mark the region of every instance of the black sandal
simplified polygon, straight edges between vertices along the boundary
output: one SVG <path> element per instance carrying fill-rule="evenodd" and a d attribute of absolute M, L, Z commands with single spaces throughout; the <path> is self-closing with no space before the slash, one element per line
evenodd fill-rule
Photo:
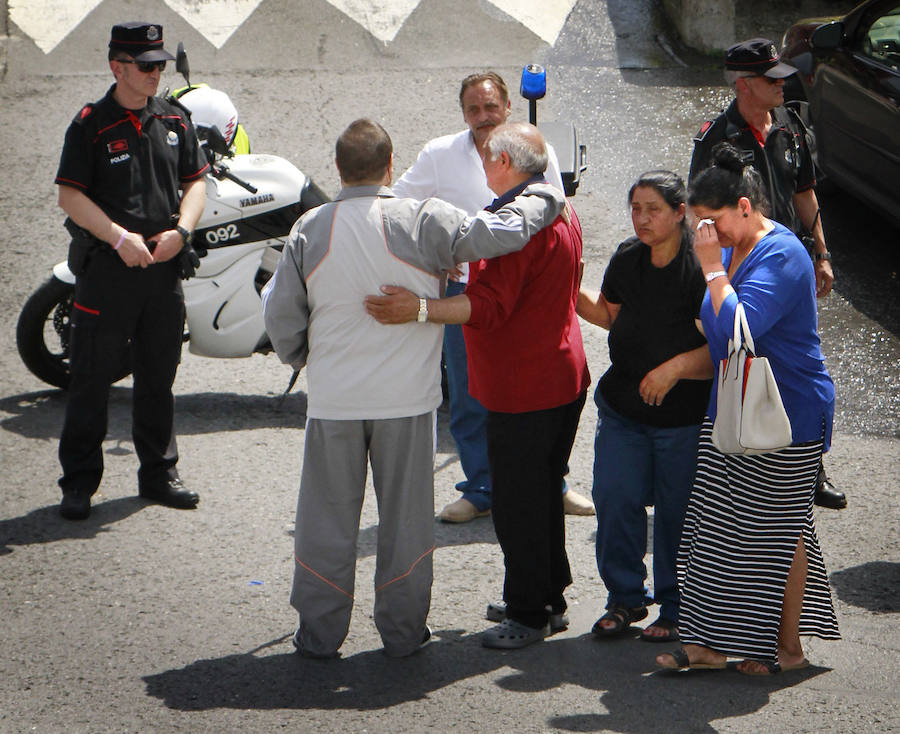
<path fill-rule="evenodd" d="M 675 622 L 669 619 L 659 617 L 656 621 L 643 630 L 640 636 L 641 640 L 647 642 L 675 642 L 679 640 L 679 634 L 677 626 Z M 666 635 L 652 635 L 647 632 L 651 627 L 656 627 L 666 631 Z"/>
<path fill-rule="evenodd" d="M 737 671 L 743 674 L 753 676 L 764 676 L 773 675 L 785 671 L 791 671 L 804 669 L 810 666 L 808 659 L 804 658 L 800 662 L 782 667 L 778 660 L 767 660 L 747 659 L 738 664 Z M 757 663 L 762 666 L 762 670 L 756 671 L 748 670 L 742 667 L 743 663 Z"/>
<path fill-rule="evenodd" d="M 629 608 L 622 604 L 614 603 L 608 608 L 607 612 L 596 621 L 592 628 L 592 634 L 597 637 L 610 637 L 620 634 L 629 628 L 632 623 L 642 620 L 649 615 L 645 606 Z M 604 627 L 601 623 L 609 619 L 615 623 L 612 627 Z"/>
<path fill-rule="evenodd" d="M 705 663 L 699 662 L 691 663 L 686 651 L 682 647 L 668 653 L 664 653 L 657 658 L 657 663 L 662 669 L 667 670 L 721 670 L 726 668 L 727 664 L 724 659 L 719 662 L 711 663 Z M 673 664 L 664 663 L 660 663 L 658 658 L 668 654 L 672 659 Z"/>

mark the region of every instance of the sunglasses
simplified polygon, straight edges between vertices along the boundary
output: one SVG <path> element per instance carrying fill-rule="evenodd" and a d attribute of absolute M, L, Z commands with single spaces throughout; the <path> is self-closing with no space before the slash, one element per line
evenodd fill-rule
<path fill-rule="evenodd" d="M 158 69 L 161 73 L 165 68 L 167 63 L 165 60 L 155 61 L 139 61 L 124 59 L 116 59 L 119 63 L 134 64 L 141 73 L 150 73 Z"/>
<path fill-rule="evenodd" d="M 767 75 L 755 75 L 750 78 L 757 78 L 762 79 L 771 85 L 775 85 L 779 80 L 779 79 L 766 76 Z"/>

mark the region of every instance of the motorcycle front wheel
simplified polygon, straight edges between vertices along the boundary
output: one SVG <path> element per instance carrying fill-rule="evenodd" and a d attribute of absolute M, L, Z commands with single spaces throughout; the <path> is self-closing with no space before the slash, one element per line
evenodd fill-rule
<path fill-rule="evenodd" d="M 27 300 L 17 322 L 16 339 L 19 355 L 30 372 L 43 381 L 58 388 L 67 389 L 70 382 L 69 350 L 70 324 L 74 287 L 52 276 L 40 286 Z M 117 374 L 116 380 L 122 379 L 130 373 L 130 355 Z"/>

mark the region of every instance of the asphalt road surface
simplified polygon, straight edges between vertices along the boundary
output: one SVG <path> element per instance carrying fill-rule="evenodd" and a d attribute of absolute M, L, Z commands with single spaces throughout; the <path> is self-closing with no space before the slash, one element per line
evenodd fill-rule
<path fill-rule="evenodd" d="M 51 30 L 24 32 L 12 19 L 4 46 L 5 72 L 0 79 L 0 307 L 6 315 L 0 328 L 0 614 L 0 732 L 543 731 L 621 732 L 894 731 L 900 729 L 896 663 L 900 647 L 900 555 L 896 503 L 900 459 L 900 234 L 861 203 L 840 192 L 823 197 L 823 217 L 837 277 L 834 292 L 820 303 L 820 332 L 838 394 L 834 444 L 825 466 L 850 503 L 844 511 L 817 510 L 817 524 L 844 640 L 806 643 L 812 668 L 767 679 L 726 673 L 654 674 L 656 647 L 628 638 L 599 644 L 588 633 L 606 600 L 593 558 L 594 518 L 569 518 L 567 543 L 575 581 L 568 594 L 572 627 L 537 646 L 505 653 L 479 647 L 485 604 L 501 595 L 502 561 L 489 517 L 463 526 L 438 525 L 431 624 L 437 641 L 421 653 L 400 661 L 384 657 L 372 618 L 376 510 L 371 495 L 362 513 L 355 611 L 341 661 L 315 662 L 294 655 L 289 639 L 297 620 L 287 601 L 292 570 L 292 524 L 303 444 L 305 381 L 281 403 L 290 372 L 272 356 L 218 361 L 185 353 L 176 384 L 181 476 L 202 494 L 199 510 L 181 513 L 136 498 L 136 461 L 130 436 L 130 391 L 127 379 L 113 388 L 104 478 L 89 521 L 73 524 L 58 517 L 56 446 L 66 397 L 28 374 L 15 353 L 15 320 L 26 297 L 66 254 L 53 181 L 64 130 L 81 103 L 101 97 L 111 81 L 104 59 L 109 26 L 137 12 L 131 2 L 81 3 L 88 15 L 52 46 Z M 349 121 L 364 114 L 382 122 L 394 138 L 397 172 L 411 163 L 424 141 L 463 126 L 456 100 L 459 79 L 477 69 L 496 68 L 516 89 L 521 65 L 535 60 L 549 68 L 549 93 L 538 111 L 542 119 L 571 120 L 588 148 L 590 167 L 573 202 L 585 227 L 586 283 L 599 285 L 611 252 L 631 232 L 624 194 L 637 173 L 658 166 L 686 173 L 694 131 L 730 99 L 715 65 L 680 49 L 648 0 L 577 0 L 553 40 L 553 17 L 523 22 L 485 0 L 388 4 L 414 9 L 399 27 L 389 18 L 369 18 L 367 28 L 324 1 L 264 0 L 231 30 L 202 33 L 172 7 L 207 11 L 217 3 L 158 2 L 138 11 L 164 22 L 168 44 L 186 42 L 194 75 L 232 95 L 256 151 L 282 154 L 333 195 L 339 186 L 332 162 L 334 140 Z M 462 475 L 442 412 L 435 470 L 435 509 L 454 499 Z M 572 456 L 570 486 L 590 494 L 594 408 L 587 404 Z M 608 366 L 605 332 L 587 325 L 583 330 L 595 381 Z M 524 120 L 528 107 L 516 95 L 513 116 Z M 182 82 L 167 70 L 164 85 Z M 547 9 L 555 3 L 519 3 Z"/>

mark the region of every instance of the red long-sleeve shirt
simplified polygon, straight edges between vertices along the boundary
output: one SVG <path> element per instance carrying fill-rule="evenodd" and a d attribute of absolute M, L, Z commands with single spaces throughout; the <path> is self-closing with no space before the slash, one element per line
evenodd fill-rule
<path fill-rule="evenodd" d="M 471 317 L 463 329 L 466 342 L 470 393 L 491 412 L 518 413 L 549 409 L 570 403 L 591 384 L 575 307 L 579 288 L 579 273 L 582 254 L 582 231 L 576 215 L 570 207 L 571 221 L 567 224 L 562 217 L 533 237 L 522 251 L 472 264 L 466 293 L 471 303 Z"/>

